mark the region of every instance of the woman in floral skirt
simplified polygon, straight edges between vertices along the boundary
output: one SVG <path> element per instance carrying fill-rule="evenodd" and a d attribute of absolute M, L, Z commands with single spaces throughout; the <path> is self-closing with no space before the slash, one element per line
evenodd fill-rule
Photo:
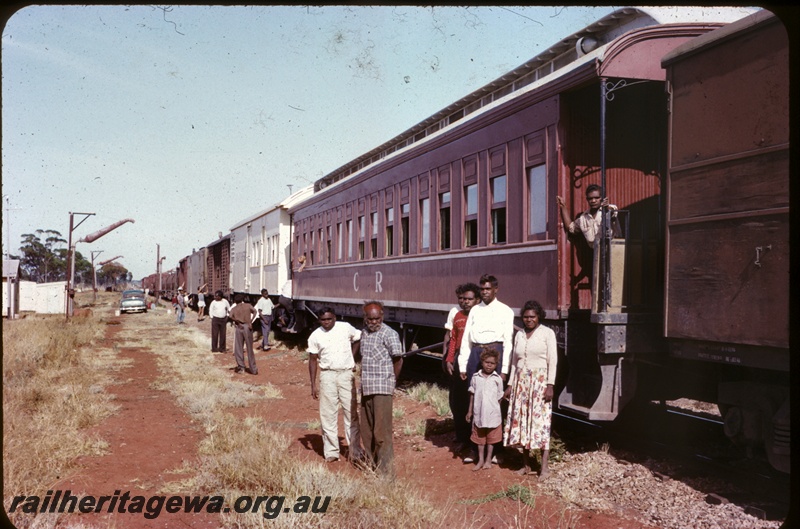
<path fill-rule="evenodd" d="M 521 475 L 531 474 L 529 450 L 542 449 L 542 462 L 538 479 L 543 480 L 549 475 L 548 464 L 553 394 L 557 363 L 556 337 L 552 329 L 540 324 L 545 315 L 542 306 L 536 301 L 527 301 L 521 312 L 524 329 L 515 335 L 508 388 L 505 395 L 510 398 L 503 438 L 505 446 L 522 447 L 523 459 L 523 467 L 517 472 Z"/>

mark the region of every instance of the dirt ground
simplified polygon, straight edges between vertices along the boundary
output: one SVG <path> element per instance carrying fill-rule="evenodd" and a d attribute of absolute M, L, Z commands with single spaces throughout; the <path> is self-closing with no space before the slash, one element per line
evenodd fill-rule
<path fill-rule="evenodd" d="M 134 362 L 131 367 L 122 371 L 118 383 L 108 388 L 121 406 L 119 412 L 95 427 L 92 432 L 108 441 L 110 454 L 100 457 L 85 457 L 78 462 L 80 470 L 54 484 L 52 488 L 96 495 L 110 495 L 120 490 L 147 496 L 159 494 L 166 483 L 172 483 L 184 477 L 173 472 L 182 459 L 188 469 L 198 460 L 197 447 L 204 433 L 168 392 L 151 389 L 151 384 L 160 376 L 151 348 L 127 346 L 117 335 L 120 329 L 132 324 L 139 315 L 132 314 L 110 319 L 102 347 L 115 347 L 121 358 Z M 429 434 L 410 433 L 405 425 L 426 421 L 430 430 L 442 421 L 432 408 L 398 392 L 394 404 L 404 409 L 403 417 L 395 420 L 394 452 L 398 479 L 408 481 L 437 505 L 450 505 L 446 522 L 441 526 L 484 528 L 524 527 L 570 529 L 649 529 L 638 522 L 597 512 L 573 510 L 554 497 L 537 494 L 535 509 L 530 510 L 520 502 L 507 497 L 480 503 L 468 503 L 503 491 L 516 484 L 536 487 L 536 477 L 517 477 L 518 459 L 512 459 L 490 469 L 475 472 L 453 453 L 453 432 Z M 235 364 L 232 353 L 212 355 L 209 369 L 222 369 L 250 384 L 260 385 L 269 383 L 280 389 L 284 398 L 279 401 L 260 400 L 236 413 L 261 416 L 270 424 L 279 424 L 292 441 L 289 450 L 298 457 L 316 460 L 322 459 L 322 443 L 319 429 L 308 430 L 307 423 L 318 421 L 318 403 L 310 397 L 307 364 L 299 353 L 277 347 L 267 352 L 257 351 L 258 375 L 234 374 L 230 370 Z M 132 514 L 95 514 L 71 515 L 61 519 L 59 526 L 137 528 L 188 527 L 221 527 L 219 514 L 163 514 L 151 520 Z M 147 331 L 152 335 L 152 346 L 156 347 L 160 336 L 174 328 L 174 318 L 162 307 L 158 313 L 158 325 Z M 186 324 L 210 336 L 210 318 L 198 323 L 195 313 L 188 312 Z M 328 466 L 333 472 L 350 473 L 360 472 L 343 460 Z M 233 350 L 233 336 L 229 328 L 228 349 Z M 559 479 L 556 472 L 549 479 Z M 186 494 L 202 494 L 198 490 Z"/>

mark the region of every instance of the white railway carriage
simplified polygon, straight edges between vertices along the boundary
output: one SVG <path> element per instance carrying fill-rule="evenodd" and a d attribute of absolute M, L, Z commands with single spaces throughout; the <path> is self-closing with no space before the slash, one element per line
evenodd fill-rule
<path fill-rule="evenodd" d="M 277 295 L 284 282 L 289 279 L 290 262 L 291 220 L 288 209 L 311 195 L 313 191 L 313 186 L 309 186 L 294 193 L 275 206 L 249 217 L 231 227 L 231 286 L 233 292 L 255 295 L 260 295 L 261 288 L 265 288 L 273 295 Z"/>

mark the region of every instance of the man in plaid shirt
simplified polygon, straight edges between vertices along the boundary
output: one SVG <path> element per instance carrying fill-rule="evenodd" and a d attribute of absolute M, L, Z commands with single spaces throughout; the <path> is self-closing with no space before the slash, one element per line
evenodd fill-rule
<path fill-rule="evenodd" d="M 399 375 L 403 361 L 403 350 L 398 333 L 383 323 L 383 305 L 375 300 L 364 305 L 365 325 L 361 339 L 361 386 L 362 390 L 361 413 L 361 433 L 363 445 L 369 462 L 375 467 L 380 475 L 394 479 L 393 452 L 392 418 L 393 394 L 396 380 Z"/>

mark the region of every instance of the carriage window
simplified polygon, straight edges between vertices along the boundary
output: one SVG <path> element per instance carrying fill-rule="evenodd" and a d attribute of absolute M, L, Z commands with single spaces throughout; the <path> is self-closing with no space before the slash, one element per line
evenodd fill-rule
<path fill-rule="evenodd" d="M 386 208 L 386 230 L 385 234 L 386 238 L 386 255 L 391 257 L 394 253 L 393 236 L 394 235 L 393 224 L 394 217 L 393 212 L 393 208 Z"/>
<path fill-rule="evenodd" d="M 403 204 L 401 207 L 401 254 L 408 254 L 410 249 L 409 223 L 410 205 L 408 204 Z"/>
<path fill-rule="evenodd" d="M 312 230 L 309 234 L 309 243 L 308 248 L 310 248 L 309 255 L 309 265 L 314 265 L 315 263 L 314 257 L 315 253 L 314 231 Z"/>
<path fill-rule="evenodd" d="M 378 219 L 377 212 L 373 212 L 371 215 L 371 230 L 372 234 L 371 239 L 371 253 L 370 257 L 374 258 L 378 257 L 378 247 L 377 243 L 378 229 Z"/>
<path fill-rule="evenodd" d="M 344 260 L 344 244 L 345 236 L 342 223 L 337 223 L 337 229 L 336 227 L 337 235 L 337 258 L 336 260 L 340 261 Z"/>
<path fill-rule="evenodd" d="M 439 216 L 440 226 L 439 224 L 440 232 L 440 249 L 445 250 L 450 249 L 451 245 L 450 238 L 451 230 L 450 221 L 451 223 L 450 204 L 450 192 L 440 193 L 440 212 Z"/>
<path fill-rule="evenodd" d="M 262 226 L 261 233 L 261 239 L 259 259 L 259 264 L 269 264 L 269 258 L 270 240 L 266 234 L 266 227 Z"/>
<path fill-rule="evenodd" d="M 362 261 L 365 257 L 365 216 L 358 216 L 358 259 Z"/>
<path fill-rule="evenodd" d="M 326 261 L 329 265 L 332 261 L 332 241 L 331 226 L 326 226 Z"/>
<path fill-rule="evenodd" d="M 346 223 L 347 258 L 347 260 L 352 260 L 353 256 L 353 251 L 354 243 L 353 239 L 354 237 L 354 233 L 352 229 L 352 220 L 347 220 Z"/>
<path fill-rule="evenodd" d="M 421 248 L 425 250 L 430 249 L 430 199 L 426 198 L 420 201 L 420 225 L 422 230 L 421 237 Z"/>
<path fill-rule="evenodd" d="M 547 190 L 545 165 L 543 164 L 528 169 L 528 197 L 529 219 L 529 235 L 542 234 L 546 232 L 547 218 L 547 205 L 546 194 Z"/>
<path fill-rule="evenodd" d="M 492 206 L 491 214 L 492 226 L 492 243 L 506 243 L 506 175 L 491 178 Z"/>
<path fill-rule="evenodd" d="M 464 243 L 466 247 L 475 246 L 478 244 L 478 193 L 477 184 L 473 184 L 466 187 L 465 199 L 466 198 L 464 233 L 465 237 Z"/>

